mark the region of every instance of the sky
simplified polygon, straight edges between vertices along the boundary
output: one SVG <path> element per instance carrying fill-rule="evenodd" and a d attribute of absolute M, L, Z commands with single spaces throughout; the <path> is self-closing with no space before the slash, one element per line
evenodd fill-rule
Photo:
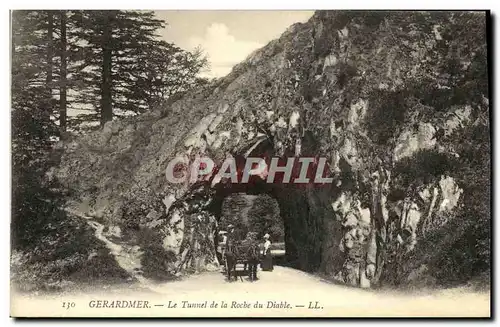
<path fill-rule="evenodd" d="M 277 38 L 291 25 L 297 22 L 305 22 L 313 15 L 313 11 L 176 11 L 170 10 L 168 11 L 155 11 L 157 17 L 166 21 L 168 25 L 161 32 L 161 37 L 167 41 L 171 42 L 184 49 L 190 51 L 198 46 L 202 48 L 208 57 L 210 64 L 210 70 L 201 74 L 206 77 L 222 77 L 229 73 L 234 65 L 242 61 L 253 51 L 264 46 L 272 40 Z"/>

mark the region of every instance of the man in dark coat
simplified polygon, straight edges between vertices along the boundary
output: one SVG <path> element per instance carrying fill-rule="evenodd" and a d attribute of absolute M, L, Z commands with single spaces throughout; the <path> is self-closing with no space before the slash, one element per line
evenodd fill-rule
<path fill-rule="evenodd" d="M 234 233 L 234 226 L 231 224 L 227 226 L 228 231 L 227 235 L 225 248 L 224 255 L 226 270 L 228 281 L 233 280 L 230 278 L 235 277 L 236 279 L 236 257 L 234 252 L 235 248 L 234 249 L 235 244 Z"/>

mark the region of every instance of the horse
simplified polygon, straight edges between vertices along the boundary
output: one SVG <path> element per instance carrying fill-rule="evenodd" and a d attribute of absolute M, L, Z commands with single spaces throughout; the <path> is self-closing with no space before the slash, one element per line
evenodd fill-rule
<path fill-rule="evenodd" d="M 257 267 L 260 260 L 260 252 L 257 243 L 254 242 L 248 245 L 246 256 L 246 261 L 245 266 L 248 264 L 249 277 L 251 281 L 256 281 L 257 279 Z"/>
<path fill-rule="evenodd" d="M 225 262 L 227 278 L 228 281 L 231 281 L 231 275 L 233 275 L 237 280 L 236 272 L 236 268 L 237 260 L 239 252 L 238 249 L 233 242 L 228 243 L 226 246 L 225 255 Z"/>
<path fill-rule="evenodd" d="M 259 251 L 257 243 L 245 240 L 238 243 L 232 243 L 228 244 L 225 254 L 226 272 L 228 281 L 231 281 L 233 276 L 237 280 L 236 267 L 237 263 L 244 263 L 244 271 L 247 271 L 248 266 L 248 275 L 251 281 L 257 280 L 257 267 L 260 259 L 259 255 Z"/>

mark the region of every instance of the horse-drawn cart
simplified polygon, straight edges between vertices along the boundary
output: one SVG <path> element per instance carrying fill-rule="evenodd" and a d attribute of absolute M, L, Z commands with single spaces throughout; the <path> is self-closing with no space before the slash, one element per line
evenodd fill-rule
<path fill-rule="evenodd" d="M 252 282 L 253 281 L 257 280 L 257 266 L 260 259 L 258 246 L 257 242 L 251 239 L 244 239 L 246 240 L 230 242 L 227 246 L 225 251 L 224 260 L 225 270 L 228 281 L 231 281 L 233 276 L 236 280 L 239 276 L 241 281 L 243 281 L 242 276 L 248 276 Z"/>

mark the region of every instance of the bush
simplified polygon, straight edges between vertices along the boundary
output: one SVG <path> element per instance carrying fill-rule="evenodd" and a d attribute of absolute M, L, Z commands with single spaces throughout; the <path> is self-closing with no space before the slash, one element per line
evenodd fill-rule
<path fill-rule="evenodd" d="M 157 232 L 149 228 L 145 227 L 138 232 L 138 244 L 143 252 L 141 259 L 141 261 L 143 276 L 147 278 L 151 278 L 157 280 L 169 280 L 173 278 L 172 269 L 172 265 L 177 259 L 175 254 L 171 251 L 167 251 L 163 248 L 161 235 Z"/>
<path fill-rule="evenodd" d="M 30 249 L 20 250 L 13 250 L 11 258 L 11 280 L 15 288 L 21 291 L 60 291 L 77 284 L 107 281 L 113 283 L 126 281 L 130 276 L 117 263 L 103 242 L 97 239 L 91 227 L 77 218 L 68 217 L 63 223 L 53 226 L 53 231 L 40 238 L 38 244 Z"/>

